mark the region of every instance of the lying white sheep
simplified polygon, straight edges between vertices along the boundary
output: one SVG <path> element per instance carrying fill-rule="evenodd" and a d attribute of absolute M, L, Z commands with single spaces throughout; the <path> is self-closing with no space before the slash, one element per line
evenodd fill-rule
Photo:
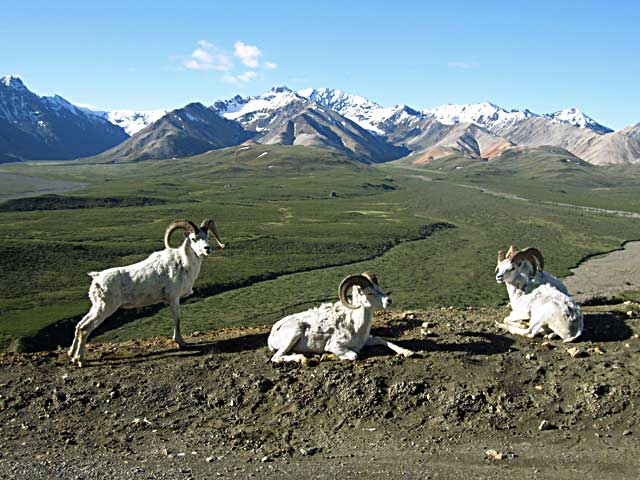
<path fill-rule="evenodd" d="M 496 282 L 506 284 L 512 310 L 500 325 L 512 333 L 533 336 L 545 328 L 550 329 L 549 338 L 558 335 L 566 342 L 572 341 L 583 332 L 583 317 L 580 308 L 570 297 L 564 283 L 544 270 L 544 258 L 538 249 L 530 248 L 519 251 L 512 245 L 506 255 L 502 251 L 498 251 L 498 260 L 496 268 Z M 529 326 L 525 327 L 522 322 L 531 318 Z"/>
<path fill-rule="evenodd" d="M 189 220 L 176 220 L 166 228 L 164 240 L 166 249 L 152 253 L 147 259 L 135 264 L 88 273 L 93 278 L 89 291 L 89 297 L 92 303 L 91 309 L 76 326 L 73 343 L 68 353 L 72 360 L 82 366 L 84 362 L 85 346 L 89 335 L 102 323 L 119 308 L 135 308 L 164 302 L 170 306 L 174 322 L 173 339 L 181 349 L 186 344 L 180 333 L 180 299 L 193 293 L 192 287 L 199 274 L 203 257 L 211 253 L 208 235 L 210 231 L 221 249 L 225 247 L 219 239 L 215 222 L 210 219 L 203 221 L 199 227 Z M 171 248 L 169 241 L 172 234 L 177 230 L 184 230 L 186 238 L 179 248 Z"/>
<path fill-rule="evenodd" d="M 509 316 L 504 319 L 506 324 L 529 319 L 526 304 L 520 301 L 520 297 L 541 285 L 549 284 L 568 296 L 568 290 L 562 281 L 544 270 L 544 258 L 540 250 L 532 247 L 519 251 L 512 244 L 506 254 L 502 251 L 498 251 L 498 262 L 495 270 L 497 282 L 506 284 L 512 310 Z"/>
<path fill-rule="evenodd" d="M 376 275 L 368 271 L 360 275 L 352 275 L 345 278 L 339 286 L 339 302 L 322 304 L 318 307 L 282 318 L 273 326 L 268 339 L 269 349 L 274 353 L 271 362 L 306 362 L 305 354 L 315 354 L 330 353 L 343 360 L 356 360 L 358 353 L 364 346 L 383 345 L 406 357 L 413 355 L 413 351 L 398 346 L 382 338 L 370 335 L 374 308 L 387 308 L 392 302 L 388 295 L 379 287 Z M 347 294 L 352 287 L 352 302 L 348 301 Z"/>
<path fill-rule="evenodd" d="M 504 323 L 509 333 L 524 335 L 533 338 L 539 333 L 546 333 L 548 340 L 558 336 L 566 343 L 575 340 L 583 333 L 583 315 L 579 306 L 571 298 L 550 285 L 546 284 L 536 288 L 530 293 L 523 295 L 519 301 L 528 312 L 530 318 L 529 327 L 521 326 L 515 323 Z"/>

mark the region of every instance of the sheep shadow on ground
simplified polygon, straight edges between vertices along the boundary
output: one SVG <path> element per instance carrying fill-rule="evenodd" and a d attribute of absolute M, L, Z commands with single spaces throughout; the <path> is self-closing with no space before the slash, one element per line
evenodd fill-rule
<path fill-rule="evenodd" d="M 208 341 L 199 343 L 189 342 L 183 349 L 173 348 L 155 351 L 137 353 L 127 356 L 123 353 L 115 354 L 119 356 L 109 357 L 103 357 L 89 363 L 94 364 L 102 363 L 107 364 L 142 363 L 158 359 L 173 358 L 179 359 L 188 358 L 225 353 L 236 353 L 244 351 L 255 350 L 267 346 L 267 341 L 268 333 L 261 333 L 241 336 L 225 339 Z"/>
<path fill-rule="evenodd" d="M 456 335 L 462 337 L 460 342 L 451 342 L 441 341 L 439 337 L 431 337 L 416 339 L 397 340 L 389 335 L 385 335 L 383 331 L 375 331 L 374 334 L 381 336 L 391 341 L 398 346 L 412 350 L 418 354 L 422 353 L 441 352 L 456 352 L 465 353 L 471 355 L 492 355 L 505 353 L 513 349 L 514 340 L 506 336 L 497 334 L 474 332 L 461 332 Z M 362 358 L 366 358 L 378 356 L 393 355 L 393 352 L 382 346 L 376 346 L 374 347 L 365 347 L 361 353 Z"/>
<path fill-rule="evenodd" d="M 609 312 L 586 313 L 584 316 L 584 331 L 581 337 L 577 338 L 577 342 L 585 341 L 598 342 L 611 342 L 622 341 L 628 339 L 633 335 L 633 330 L 625 323 L 629 320 L 626 313 L 611 311 Z"/>

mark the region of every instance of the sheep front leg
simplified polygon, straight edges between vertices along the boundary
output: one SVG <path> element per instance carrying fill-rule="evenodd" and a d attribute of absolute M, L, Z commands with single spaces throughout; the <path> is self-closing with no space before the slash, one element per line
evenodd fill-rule
<path fill-rule="evenodd" d="M 337 346 L 330 349 L 328 349 L 329 353 L 333 353 L 338 359 L 343 360 L 348 360 L 353 361 L 357 359 L 357 353 L 345 347 L 341 346 Z"/>
<path fill-rule="evenodd" d="M 405 357 L 411 357 L 415 352 L 411 350 L 398 346 L 391 342 L 381 337 L 371 336 L 367 339 L 366 346 L 373 346 L 380 345 L 385 346 L 395 352 L 395 353 L 403 355 Z"/>
<path fill-rule="evenodd" d="M 179 298 L 174 298 L 176 299 L 171 299 L 170 304 L 171 312 L 173 317 L 174 325 L 173 339 L 178 345 L 179 349 L 183 349 L 186 347 L 186 343 L 182 337 L 180 331 L 180 311 Z"/>

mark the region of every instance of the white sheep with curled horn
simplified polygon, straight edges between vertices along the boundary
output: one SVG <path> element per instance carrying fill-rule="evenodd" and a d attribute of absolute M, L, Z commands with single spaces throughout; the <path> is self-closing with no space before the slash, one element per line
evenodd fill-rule
<path fill-rule="evenodd" d="M 413 351 L 398 346 L 382 338 L 370 334 L 374 308 L 387 308 L 392 302 L 390 298 L 380 287 L 376 275 L 370 272 L 366 272 L 360 275 L 350 275 L 343 280 L 338 288 L 340 301 L 333 303 L 324 303 L 317 307 L 285 317 L 274 324 L 268 339 L 269 349 L 274 353 L 271 362 L 294 362 L 305 363 L 307 359 L 304 354 L 315 354 L 330 353 L 342 360 L 356 360 L 359 352 L 364 346 L 383 345 L 406 357 L 413 355 Z M 348 300 L 348 292 L 352 288 L 352 300 Z"/>
<path fill-rule="evenodd" d="M 169 304 L 174 322 L 173 339 L 182 349 L 186 344 L 180 333 L 180 299 L 193 293 L 192 287 L 199 274 L 203 258 L 211 253 L 209 242 L 209 232 L 211 232 L 220 248 L 226 247 L 219 238 L 215 222 L 211 219 L 205 219 L 199 227 L 193 222 L 186 220 L 176 220 L 167 227 L 164 237 L 165 249 L 153 253 L 143 261 L 127 266 L 111 268 L 98 272 L 88 273 L 93 278 L 89 291 L 89 297 L 92 303 L 91 309 L 76 326 L 74 339 L 68 353 L 72 361 L 83 367 L 86 342 L 92 332 L 119 308 L 136 308 L 161 303 Z M 178 248 L 172 248 L 169 242 L 171 235 L 178 230 L 185 230 L 185 239 Z"/>
<path fill-rule="evenodd" d="M 506 285 L 512 310 L 499 326 L 505 328 L 511 333 L 533 337 L 540 332 L 546 332 L 549 339 L 559 335 L 565 342 L 573 341 L 583 333 L 583 315 L 579 306 L 571 298 L 566 287 L 562 281 L 544 270 L 544 258 L 539 249 L 531 247 L 520 251 L 511 245 L 508 252 L 499 251 L 496 269 L 496 281 Z M 524 320 L 530 320 L 528 327 L 523 325 Z"/>

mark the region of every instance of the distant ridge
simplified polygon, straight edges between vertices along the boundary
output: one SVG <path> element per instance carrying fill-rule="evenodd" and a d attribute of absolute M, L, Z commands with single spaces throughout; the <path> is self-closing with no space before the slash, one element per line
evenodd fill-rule
<path fill-rule="evenodd" d="M 385 107 L 362 96 L 331 88 L 308 88 L 296 92 L 285 86 L 277 86 L 260 95 L 217 100 L 209 107 L 197 102 L 169 112 L 162 110 L 130 110 L 94 111 L 71 103 L 59 96 L 42 97 L 30 92 L 19 77 L 8 76 L 0 78 L 0 163 L 26 159 L 68 159 L 99 154 L 101 160 L 126 161 L 179 157 L 202 153 L 208 150 L 238 145 L 250 139 L 255 143 L 309 146 L 330 149 L 366 163 L 387 162 L 410 154 L 427 162 L 452 155 L 478 160 L 489 160 L 512 148 L 557 147 L 593 164 L 640 164 L 640 123 L 615 132 L 576 108 L 568 108 L 540 115 L 529 110 L 508 110 L 490 102 L 471 104 L 447 104 L 422 111 L 403 104 Z"/>

